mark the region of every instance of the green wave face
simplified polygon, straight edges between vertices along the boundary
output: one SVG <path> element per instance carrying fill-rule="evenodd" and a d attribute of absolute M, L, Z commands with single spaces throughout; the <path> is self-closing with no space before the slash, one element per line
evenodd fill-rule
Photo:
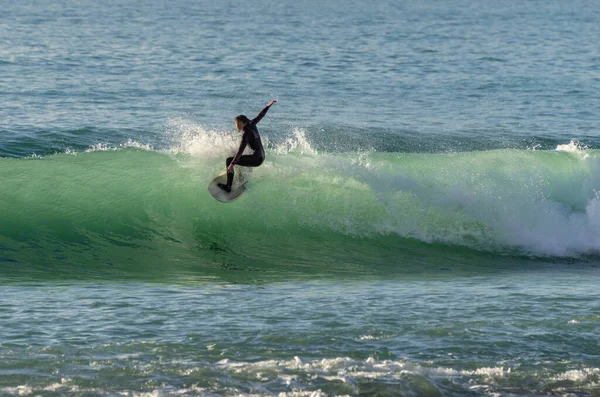
<path fill-rule="evenodd" d="M 0 270 L 7 276 L 59 273 L 70 277 L 109 276 L 143 276 L 212 277 L 226 269 L 237 268 L 260 271 L 276 266 L 288 269 L 289 274 L 324 272 L 373 272 L 377 266 L 403 266 L 417 252 L 426 252 L 430 257 L 445 256 L 447 251 L 471 249 L 489 254 L 559 257 L 596 255 L 600 247 L 600 203 L 596 194 L 600 179 L 596 151 L 530 151 L 506 150 L 450 154 L 354 153 L 335 154 L 291 151 L 269 153 L 264 166 L 246 172 L 250 181 L 249 190 L 234 203 L 222 204 L 213 199 L 206 190 L 207 183 L 224 169 L 222 153 L 207 155 L 181 154 L 135 149 L 121 149 L 57 155 L 42 158 L 0 159 Z"/>

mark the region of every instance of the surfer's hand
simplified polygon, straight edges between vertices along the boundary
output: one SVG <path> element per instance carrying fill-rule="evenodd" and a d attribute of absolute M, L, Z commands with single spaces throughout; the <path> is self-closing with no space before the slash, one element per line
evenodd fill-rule
<path fill-rule="evenodd" d="M 234 164 L 232 163 L 227 167 L 226 171 L 227 173 L 231 173 L 233 170 Z"/>
<path fill-rule="evenodd" d="M 272 102 L 271 100 L 267 106 L 269 107 L 273 105 L 273 104 L 277 102 L 277 100 L 272 100 Z"/>

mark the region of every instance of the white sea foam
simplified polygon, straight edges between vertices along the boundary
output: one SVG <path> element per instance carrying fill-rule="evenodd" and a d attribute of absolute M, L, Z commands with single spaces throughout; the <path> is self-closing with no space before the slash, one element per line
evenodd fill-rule
<path fill-rule="evenodd" d="M 557 381 L 561 381 L 566 380 L 581 383 L 587 382 L 588 380 L 597 378 L 600 374 L 600 368 L 586 368 L 579 370 L 569 370 L 551 377 L 551 380 Z"/>
<path fill-rule="evenodd" d="M 353 175 L 369 185 L 385 205 L 389 216 L 377 225 L 382 233 L 394 233 L 428 242 L 440 242 L 465 245 L 486 250 L 519 250 L 533 255 L 552 256 L 567 256 L 600 252 L 600 196 L 596 190 L 600 188 L 600 163 L 595 156 L 573 142 L 557 152 L 567 152 L 575 158 L 564 162 L 560 157 L 550 158 L 544 153 L 533 153 L 529 156 L 518 152 L 505 151 L 458 154 L 454 157 L 431 156 L 430 161 L 439 164 L 416 163 L 411 170 L 409 162 L 386 170 L 389 164 L 376 164 L 370 168 L 352 168 Z"/>
<path fill-rule="evenodd" d="M 307 154 L 310 155 L 314 155 L 318 154 L 317 150 L 313 148 L 309 140 L 306 135 L 306 131 L 295 127 L 292 131 L 292 135 L 285 139 L 281 142 L 275 145 L 274 150 L 275 153 L 281 155 L 291 153 L 303 155 Z"/>
<path fill-rule="evenodd" d="M 26 385 L 18 385 L 20 386 L 12 387 L 6 387 L 0 388 L 1 394 L 4 394 L 14 396 L 28 396 L 33 394 L 34 392 L 32 388 L 30 386 Z"/>
<path fill-rule="evenodd" d="M 43 391 L 59 393 L 64 395 L 92 393 L 96 394 L 113 393 L 125 396 L 145 397 L 202 395 L 207 396 L 225 395 L 248 396 L 273 396 L 272 388 L 280 390 L 278 396 L 329 396 L 334 389 L 336 395 L 358 395 L 365 385 L 402 384 L 417 394 L 438 395 L 441 387 L 450 383 L 466 392 L 472 390 L 501 395 L 511 389 L 511 376 L 521 379 L 525 375 L 529 380 L 529 386 L 533 392 L 563 392 L 566 380 L 581 390 L 590 390 L 598 386 L 596 381 L 600 375 L 600 369 L 594 367 L 568 370 L 547 375 L 541 371 L 525 372 L 517 367 L 515 371 L 510 367 L 482 367 L 474 369 L 463 369 L 426 365 L 400 360 L 379 360 L 372 357 L 365 360 L 358 360 L 347 357 L 338 357 L 315 360 L 304 360 L 298 357 L 287 360 L 267 360 L 255 362 L 243 362 L 224 359 L 215 364 L 202 364 L 219 373 L 212 387 L 200 386 L 196 383 L 183 387 L 177 387 L 167 384 L 146 391 L 132 390 L 107 390 L 79 387 L 64 379 L 59 383 L 50 383 L 46 386 L 34 387 L 27 385 L 0 388 L 0 394 L 14 396 L 29 396 Z M 239 382 L 251 382 L 253 391 L 249 393 L 230 386 Z M 182 368 L 179 375 L 197 377 L 198 372 L 190 372 L 190 368 Z M 329 391 L 325 394 L 324 387 Z"/>
<path fill-rule="evenodd" d="M 92 145 L 84 151 L 86 153 L 108 151 L 116 151 L 126 149 L 136 149 L 150 151 L 154 150 L 153 146 L 149 144 L 143 144 L 137 141 L 130 139 L 123 143 L 116 145 L 109 144 L 105 143 L 99 143 Z M 66 154 L 76 155 L 78 153 L 71 149 L 66 150 Z"/>
<path fill-rule="evenodd" d="M 239 133 L 233 129 L 226 131 L 205 128 L 184 116 L 170 118 L 167 125 L 165 137 L 169 142 L 169 147 L 168 151 L 172 153 L 179 153 L 202 157 L 206 159 L 222 158 L 226 155 L 231 155 L 237 147 L 240 137 Z"/>
<path fill-rule="evenodd" d="M 577 140 L 573 139 L 567 144 L 561 144 L 557 146 L 555 150 L 577 154 L 584 158 L 588 158 L 588 154 L 585 152 L 590 148 L 585 145 L 583 145 Z"/>

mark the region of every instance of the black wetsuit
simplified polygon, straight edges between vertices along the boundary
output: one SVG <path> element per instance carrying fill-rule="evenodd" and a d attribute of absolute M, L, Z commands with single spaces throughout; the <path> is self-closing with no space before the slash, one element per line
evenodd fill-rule
<path fill-rule="evenodd" d="M 266 114 L 270 106 L 267 106 L 252 120 L 246 125 L 243 131 L 241 144 L 235 156 L 227 158 L 226 162 L 227 168 L 232 162 L 236 165 L 251 167 L 258 167 L 264 162 L 265 156 L 264 149 L 256 125 Z M 234 172 L 232 167 L 232 172 L 227 173 L 227 188 L 230 189 L 234 178 Z M 255 152 L 250 155 L 242 155 L 247 145 Z"/>

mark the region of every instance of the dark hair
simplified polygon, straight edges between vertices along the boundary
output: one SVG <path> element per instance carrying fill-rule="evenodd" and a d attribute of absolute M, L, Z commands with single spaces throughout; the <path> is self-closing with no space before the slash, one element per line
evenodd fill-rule
<path fill-rule="evenodd" d="M 249 123 L 251 121 L 244 115 L 240 115 L 236 116 L 235 120 L 241 122 L 245 124 Z"/>

